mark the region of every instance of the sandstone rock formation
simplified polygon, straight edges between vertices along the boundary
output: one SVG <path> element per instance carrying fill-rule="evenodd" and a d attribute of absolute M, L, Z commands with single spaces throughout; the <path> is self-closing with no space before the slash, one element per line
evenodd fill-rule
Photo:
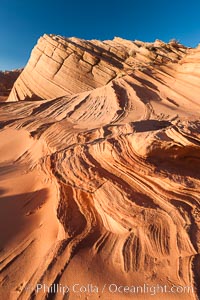
<path fill-rule="evenodd" d="M 153 43 L 134 42 L 116 38 L 112 41 L 86 41 L 75 38 L 66 39 L 59 36 L 45 36 L 38 41 L 24 70 L 17 80 L 6 103 L 1 104 L 0 115 L 0 176 L 1 180 L 0 217 L 0 269 L 1 299 L 104 299 L 152 299 L 154 286 L 156 300 L 185 300 L 200 299 L 199 275 L 200 229 L 200 124 L 199 120 L 200 66 L 200 48 L 192 49 L 173 41 L 167 44 L 157 40 Z M 139 289 L 137 294 L 133 286 L 145 286 L 152 290 Z M 64 296 L 61 289 L 64 285 L 70 288 Z M 121 287 L 114 293 L 115 286 Z M 57 286 L 56 290 L 46 288 Z"/>
<path fill-rule="evenodd" d="M 0 101 L 4 101 L 7 100 L 8 97 L 12 88 L 14 83 L 22 71 L 22 69 L 16 69 L 18 70 L 8 71 L 0 71 Z"/>

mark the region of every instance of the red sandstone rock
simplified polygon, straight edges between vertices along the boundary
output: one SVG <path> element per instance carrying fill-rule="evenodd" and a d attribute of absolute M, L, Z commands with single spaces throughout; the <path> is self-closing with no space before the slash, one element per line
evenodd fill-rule
<path fill-rule="evenodd" d="M 0 223 L 1 299 L 52 299 L 53 295 L 45 286 L 69 286 L 68 299 L 96 299 L 111 300 L 124 299 L 189 300 L 198 299 L 200 236 L 200 172 L 200 124 L 199 119 L 200 67 L 200 48 L 190 49 L 173 41 L 167 45 L 158 39 L 153 43 L 134 42 L 116 38 L 112 41 L 86 41 L 75 38 L 66 39 L 59 36 L 44 36 L 38 41 L 24 70 L 15 83 L 7 103 L 1 104 L 0 117 L 0 176 L 1 180 Z M 167 286 L 168 291 L 174 286 L 186 286 L 194 288 L 194 293 L 190 291 L 181 294 L 174 288 L 172 293 L 157 292 L 153 297 L 150 292 L 133 294 L 133 286 L 145 286 Z M 128 287 L 124 293 L 113 293 L 109 289 L 112 283 L 122 288 Z M 65 299 L 61 292 L 57 292 L 55 299 Z M 80 286 L 86 287 L 83 292 L 77 291 Z M 41 288 L 37 292 L 37 283 Z"/>

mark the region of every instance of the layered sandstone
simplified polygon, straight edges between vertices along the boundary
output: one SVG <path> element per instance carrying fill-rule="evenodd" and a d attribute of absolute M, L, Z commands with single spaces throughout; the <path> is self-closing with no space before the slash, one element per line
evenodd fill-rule
<path fill-rule="evenodd" d="M 192 49 L 174 42 L 166 44 L 157 40 L 153 44 L 116 38 L 112 41 L 86 41 L 75 38 L 66 39 L 59 36 L 44 36 L 39 40 L 32 53 L 29 62 L 15 84 L 7 102 L 1 105 L 0 116 L 0 176 L 1 180 L 0 221 L 2 235 L 0 241 L 1 299 L 101 299 L 106 300 L 125 299 L 188 300 L 199 299 L 200 205 L 200 124 L 199 120 L 200 66 L 200 48 Z M 167 290 L 175 286 L 192 287 L 194 291 L 164 293 L 160 289 L 154 297 L 150 292 L 143 293 L 123 292 L 114 293 L 108 288 L 113 284 L 120 286 L 167 286 Z M 55 285 L 71 287 L 65 296 L 60 292 L 55 293 L 43 287 Z M 99 288 L 93 293 L 89 288 L 84 292 L 73 290 L 74 284 L 86 287 L 89 283 Z M 37 283 L 44 288 L 37 292 Z"/>
<path fill-rule="evenodd" d="M 95 40 L 88 41 L 75 38 L 64 38 L 60 36 L 49 35 L 45 35 L 39 39 L 37 44 L 32 51 L 30 59 L 22 74 L 15 84 L 8 101 L 13 101 L 29 99 L 48 99 L 88 91 L 105 85 L 114 79 L 125 75 L 135 69 L 144 68 L 156 63 L 160 64 L 168 62 L 177 62 L 185 53 L 187 49 L 180 45 L 167 45 L 159 41 L 152 43 L 143 43 L 139 41 L 127 41 L 120 38 L 116 38 L 112 41 L 104 41 L 102 42 Z"/>

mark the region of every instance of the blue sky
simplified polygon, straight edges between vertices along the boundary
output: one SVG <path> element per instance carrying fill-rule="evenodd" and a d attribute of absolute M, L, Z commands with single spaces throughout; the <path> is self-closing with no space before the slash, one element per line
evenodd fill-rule
<path fill-rule="evenodd" d="M 111 39 L 115 36 L 119 36 L 131 40 L 137 39 L 145 41 L 153 41 L 157 38 L 167 42 L 172 38 L 176 38 L 182 43 L 188 46 L 196 46 L 200 41 L 200 0 L 185 1 L 175 0 L 162 1 L 154 0 L 102 0 L 98 1 L 80 0 L 33 0 L 1 0 L 0 13 L 0 70 L 19 68 L 25 65 L 30 55 L 31 50 L 36 43 L 38 38 L 45 33 L 52 33 L 70 37 L 74 36 L 87 39 L 93 38 L 102 40 L 107 39 Z"/>

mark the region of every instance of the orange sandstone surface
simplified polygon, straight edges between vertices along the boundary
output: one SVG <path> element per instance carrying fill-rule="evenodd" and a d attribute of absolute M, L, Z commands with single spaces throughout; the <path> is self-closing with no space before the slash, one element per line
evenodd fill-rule
<path fill-rule="evenodd" d="M 119 38 L 104 41 L 69 38 L 52 35 L 43 35 L 34 48 L 26 66 L 15 82 L 8 98 L 0 104 L 0 299 L 17 300 L 39 299 L 98 300 L 154 299 L 159 300 L 200 300 L 200 122 L 200 48 L 188 48 L 175 41 L 167 43 L 157 40 L 152 44 L 139 41 L 129 41 Z"/>

